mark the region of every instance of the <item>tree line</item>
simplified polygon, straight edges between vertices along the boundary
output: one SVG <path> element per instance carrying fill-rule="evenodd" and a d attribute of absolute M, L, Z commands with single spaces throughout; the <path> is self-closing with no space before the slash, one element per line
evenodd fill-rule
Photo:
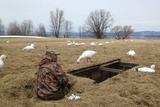
<path fill-rule="evenodd" d="M 109 11 L 106 11 L 102 9 L 99 10 L 91 11 L 87 18 L 84 25 L 79 27 L 78 29 L 79 31 L 79 37 L 83 37 L 83 33 L 86 32 L 93 34 L 95 38 L 100 39 L 104 38 L 104 34 L 109 30 L 114 33 L 114 38 L 117 39 L 124 39 L 129 38 L 129 36 L 134 30 L 131 25 L 120 26 L 122 25 L 113 26 L 114 19 L 113 18 Z M 0 35 L 2 35 L 6 32 L 9 35 L 33 35 L 34 32 L 34 35 L 43 36 L 47 36 L 46 28 L 45 28 L 44 24 L 39 24 L 35 31 L 33 29 L 33 22 L 30 20 L 25 20 L 20 24 L 17 22 L 16 21 L 12 22 L 9 23 L 8 28 L 5 28 L 3 24 L 1 18 L 0 21 Z M 57 37 L 55 38 L 59 38 L 61 34 L 62 31 L 63 33 L 63 37 L 65 38 L 69 38 L 71 34 L 72 31 L 73 33 L 73 26 L 71 21 L 65 19 L 63 10 L 57 8 L 55 11 L 51 11 L 50 14 L 50 29 L 51 35 Z"/>

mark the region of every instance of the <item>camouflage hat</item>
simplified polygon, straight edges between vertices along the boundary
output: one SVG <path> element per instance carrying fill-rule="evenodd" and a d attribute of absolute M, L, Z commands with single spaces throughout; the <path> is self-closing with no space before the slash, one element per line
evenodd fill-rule
<path fill-rule="evenodd" d="M 47 49 L 46 51 L 46 55 L 52 56 L 53 55 L 60 55 L 60 53 L 58 52 L 53 51 L 55 50 Z"/>

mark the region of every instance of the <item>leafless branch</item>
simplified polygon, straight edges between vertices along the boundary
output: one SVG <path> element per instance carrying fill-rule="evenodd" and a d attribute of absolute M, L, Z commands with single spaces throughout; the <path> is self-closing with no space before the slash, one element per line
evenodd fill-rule
<path fill-rule="evenodd" d="M 104 31 L 105 33 L 107 29 L 112 25 L 113 21 L 113 19 L 110 13 L 111 12 L 106 12 L 105 10 L 101 9 L 102 10 L 97 10 L 93 12 L 91 12 L 86 22 L 87 30 L 87 31 L 92 33 L 95 34 L 96 38 L 101 39 L 103 37 Z"/>
<path fill-rule="evenodd" d="M 63 10 L 57 9 L 56 10 L 55 14 L 52 10 L 50 13 L 51 23 L 52 25 L 51 26 L 53 35 L 57 38 L 59 37 L 62 25 L 64 21 L 64 14 Z"/>

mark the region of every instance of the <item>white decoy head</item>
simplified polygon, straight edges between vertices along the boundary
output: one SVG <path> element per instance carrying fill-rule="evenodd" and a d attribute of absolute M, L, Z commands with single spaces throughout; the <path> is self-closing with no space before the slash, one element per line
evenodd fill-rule
<path fill-rule="evenodd" d="M 4 54 L 3 53 L 0 57 L 1 60 L 2 58 L 2 60 L 7 58 L 8 57 Z"/>
<path fill-rule="evenodd" d="M 154 64 L 149 67 L 154 70 L 155 70 L 155 65 Z"/>
<path fill-rule="evenodd" d="M 33 47 L 35 46 L 32 42 L 32 44 L 29 45 Z"/>

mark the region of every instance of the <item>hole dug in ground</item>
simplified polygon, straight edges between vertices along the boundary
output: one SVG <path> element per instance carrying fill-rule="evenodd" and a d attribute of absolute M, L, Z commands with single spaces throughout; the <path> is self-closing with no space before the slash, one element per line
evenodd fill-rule
<path fill-rule="evenodd" d="M 75 70 L 69 72 L 70 74 L 82 77 L 84 77 L 92 79 L 96 82 L 94 83 L 99 83 L 107 79 L 117 75 L 122 72 L 126 71 L 135 67 L 139 65 L 135 63 L 131 63 L 123 62 L 119 59 L 116 59 L 114 60 L 100 64 L 95 65 L 79 69 Z"/>

